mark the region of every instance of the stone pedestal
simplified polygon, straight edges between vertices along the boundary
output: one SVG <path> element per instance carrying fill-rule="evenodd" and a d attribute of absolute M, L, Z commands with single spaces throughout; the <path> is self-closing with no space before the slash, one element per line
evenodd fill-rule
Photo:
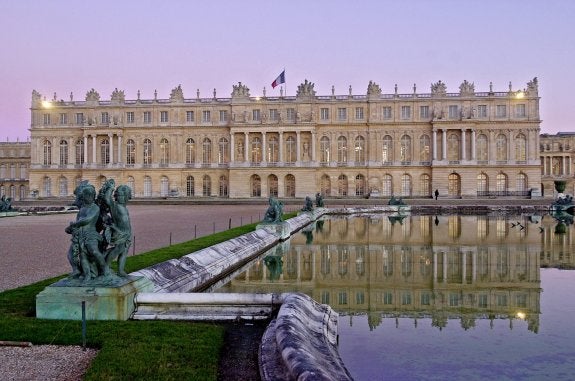
<path fill-rule="evenodd" d="M 289 223 L 285 222 L 269 223 L 261 223 L 256 226 L 256 229 L 266 228 L 267 229 L 272 229 L 276 235 L 278 235 L 282 241 L 287 239 L 291 236 L 291 231 Z"/>
<path fill-rule="evenodd" d="M 151 281 L 143 277 L 129 276 L 125 278 L 116 277 L 113 281 L 101 281 L 97 279 L 88 285 L 83 285 L 77 280 L 64 279 L 47 287 L 36 296 L 36 317 L 42 319 L 82 320 L 82 301 L 86 302 L 86 320 L 128 320 L 135 309 L 134 298 L 137 292 L 153 292 L 153 285 Z"/>

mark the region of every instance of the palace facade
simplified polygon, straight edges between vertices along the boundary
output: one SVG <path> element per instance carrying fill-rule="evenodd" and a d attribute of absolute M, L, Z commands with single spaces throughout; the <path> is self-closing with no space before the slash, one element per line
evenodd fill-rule
<path fill-rule="evenodd" d="M 575 132 L 560 132 L 554 135 L 544 134 L 540 136 L 541 173 L 542 179 L 542 190 L 545 196 L 551 196 L 555 197 L 557 193 L 554 188 L 554 181 L 559 180 L 566 181 L 566 188 L 565 193 L 573 195 L 575 192 L 575 170 L 574 166 L 575 160 Z"/>
<path fill-rule="evenodd" d="M 436 188 L 441 197 L 539 196 L 541 184 L 541 166 L 539 150 L 540 125 L 538 83 L 536 77 L 523 89 L 498 92 L 475 92 L 474 84 L 464 80 L 457 92 L 449 93 L 442 81 L 432 84 L 430 93 L 400 93 L 384 94 L 376 83 L 370 82 L 364 95 L 353 95 L 351 87 L 346 95 L 316 95 L 313 83 L 306 81 L 298 87 L 296 96 L 267 97 L 253 97 L 243 83 L 234 86 L 230 98 L 217 98 L 215 89 L 211 98 L 185 98 L 181 85 L 173 89 L 168 99 L 144 99 L 126 100 L 123 91 L 114 90 L 109 100 L 101 100 L 98 92 L 92 88 L 83 100 L 45 99 L 35 90 L 32 95 L 31 116 L 31 154 L 29 193 L 41 197 L 70 197 L 80 180 L 87 180 L 98 186 L 108 177 L 131 187 L 135 197 L 225 197 L 233 198 L 304 197 L 319 192 L 328 197 L 430 197 Z"/>
<path fill-rule="evenodd" d="M 29 186 L 30 148 L 30 142 L 0 142 L 0 196 L 10 197 L 14 200 L 21 200 L 29 196 Z"/>

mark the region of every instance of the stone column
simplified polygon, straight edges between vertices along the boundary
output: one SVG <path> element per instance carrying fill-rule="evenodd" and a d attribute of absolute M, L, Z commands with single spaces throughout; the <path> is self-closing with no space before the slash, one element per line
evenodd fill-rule
<path fill-rule="evenodd" d="M 442 160 L 444 160 L 444 162 L 447 158 L 447 129 L 442 129 Z"/>
<path fill-rule="evenodd" d="M 447 278 L 448 262 L 447 253 L 445 252 L 443 252 L 443 283 L 447 283 Z"/>
<path fill-rule="evenodd" d="M 475 138 L 476 140 L 475 134 L 475 130 L 471 130 L 471 160 L 476 160 L 476 147 Z"/>
<path fill-rule="evenodd" d="M 476 280 L 477 266 L 477 255 L 476 251 L 473 251 L 472 254 L 472 284 L 475 284 Z"/>
<path fill-rule="evenodd" d="M 297 131 L 296 134 L 296 162 L 299 162 L 300 160 L 300 154 L 301 136 L 300 131 Z"/>
<path fill-rule="evenodd" d="M 567 161 L 565 156 L 563 156 L 562 159 L 563 159 L 562 162 L 563 160 L 562 167 L 562 174 L 563 176 L 567 175 Z"/>
<path fill-rule="evenodd" d="M 462 150 L 461 154 L 461 158 L 463 161 L 467 160 L 466 149 L 466 129 L 461 129 L 462 135 L 462 139 L 461 150 Z"/>
<path fill-rule="evenodd" d="M 315 131 L 312 131 L 311 148 L 311 158 L 312 162 L 315 162 L 316 160 L 316 136 L 317 136 Z"/>
<path fill-rule="evenodd" d="M 111 166 L 114 162 L 113 157 L 114 157 L 113 152 L 114 152 L 113 145 L 113 134 L 108 134 L 109 140 L 109 153 L 110 151 L 109 158 L 109 163 Z"/>
<path fill-rule="evenodd" d="M 283 137 L 283 133 L 281 130 L 279 133 L 279 161 L 283 166 L 284 160 L 284 156 Z"/>
<path fill-rule="evenodd" d="M 87 155 L 88 149 L 88 136 L 84 136 L 83 138 L 84 144 L 83 161 L 86 165 L 88 163 L 88 159 Z"/>
<path fill-rule="evenodd" d="M 230 145 L 231 149 L 230 154 L 230 163 L 234 163 L 235 159 L 235 144 L 234 133 L 231 133 L 230 136 Z"/>
<path fill-rule="evenodd" d="M 432 158 L 433 160 L 437 160 L 437 131 L 435 130 L 433 130 L 432 150 Z"/>
<path fill-rule="evenodd" d="M 122 135 L 118 135 L 118 150 L 117 161 L 118 163 L 122 163 L 123 162 L 122 155 Z"/>
<path fill-rule="evenodd" d="M 466 265 L 467 253 L 463 252 L 462 255 L 462 284 L 466 284 Z"/>
<path fill-rule="evenodd" d="M 244 132 L 244 162 L 247 163 L 249 162 L 249 134 L 248 132 Z"/>
<path fill-rule="evenodd" d="M 262 133 L 262 164 L 264 164 L 264 166 L 267 162 L 266 141 L 266 133 L 264 130 Z"/>
<path fill-rule="evenodd" d="M 92 164 L 95 164 L 96 162 L 96 135 L 91 135 L 92 139 Z"/>
<path fill-rule="evenodd" d="M 433 283 L 434 285 L 437 281 L 437 272 L 438 268 L 437 259 L 437 253 L 435 252 L 433 252 Z"/>

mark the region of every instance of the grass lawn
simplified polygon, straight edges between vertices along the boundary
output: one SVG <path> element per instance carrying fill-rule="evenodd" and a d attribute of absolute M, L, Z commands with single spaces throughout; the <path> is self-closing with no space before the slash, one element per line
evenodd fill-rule
<path fill-rule="evenodd" d="M 86 375 L 85 380 L 216 380 L 217 376 L 219 357 L 224 338 L 224 327 L 218 324 L 164 321 L 87 321 L 87 347 L 101 349 L 98 355 L 92 363 Z M 44 320 L 35 318 L 35 298 L 45 287 L 66 276 L 65 275 L 0 293 L 0 340 L 15 341 L 29 341 L 36 345 L 44 344 L 65 345 L 82 345 L 81 321 Z M 256 224 L 250 224 L 128 258 L 126 265 L 126 272 L 132 272 L 172 258 L 176 258 L 249 232 L 255 229 Z M 294 213 L 285 217 L 291 217 Z"/>

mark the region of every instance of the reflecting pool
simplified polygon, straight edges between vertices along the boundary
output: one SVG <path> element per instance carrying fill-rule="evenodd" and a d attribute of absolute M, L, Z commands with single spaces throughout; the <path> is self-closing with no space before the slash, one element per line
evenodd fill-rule
<path fill-rule="evenodd" d="M 339 330 L 339 352 L 347 367 L 356 380 L 525 380 L 572 380 L 575 374 L 575 271 L 562 269 L 575 267 L 573 251 L 573 225 L 561 226 L 551 216 L 389 216 L 380 214 L 346 218 L 331 217 L 317 222 L 257 259 L 243 272 L 217 292 L 304 292 L 319 302 L 329 304 L 340 313 Z"/>

